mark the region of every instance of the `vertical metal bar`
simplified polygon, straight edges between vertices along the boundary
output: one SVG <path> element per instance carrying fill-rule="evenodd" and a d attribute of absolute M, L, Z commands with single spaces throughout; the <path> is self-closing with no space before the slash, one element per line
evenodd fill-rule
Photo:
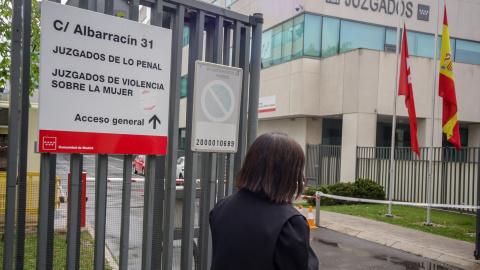
<path fill-rule="evenodd" d="M 224 174 L 225 183 L 224 192 L 222 189 L 222 194 L 225 194 L 225 196 L 231 195 L 233 191 L 233 167 L 235 155 L 233 154 L 225 154 L 221 161 L 222 167 L 226 168 Z M 231 65 L 230 55 L 231 33 L 231 25 L 225 25 L 224 29 L 223 42 L 223 65 Z"/>
<path fill-rule="evenodd" d="M 67 222 L 68 226 L 67 231 L 67 264 L 66 266 L 67 270 L 79 269 L 80 243 L 80 221 L 82 198 L 81 185 L 83 161 L 82 159 L 82 155 L 78 154 L 71 154 L 70 161 L 70 184 L 68 188 L 68 213 Z"/>
<path fill-rule="evenodd" d="M 50 154 L 49 167 L 49 186 L 48 209 L 48 214 L 46 248 L 46 269 L 53 269 L 54 240 L 54 227 L 56 195 L 57 184 L 56 179 L 56 154 Z M 37 239 L 37 245 L 39 243 Z"/>
<path fill-rule="evenodd" d="M 263 15 L 260 13 L 256 13 L 249 19 L 256 22 L 252 28 L 252 43 L 250 65 L 250 84 L 248 109 L 249 109 L 248 119 L 248 123 L 247 148 L 251 145 L 257 137 L 258 125 L 258 118 L 259 96 L 260 80 L 261 58 L 262 35 L 263 19 Z M 248 59 L 248 53 L 247 56 Z"/>
<path fill-rule="evenodd" d="M 50 153 L 42 153 L 41 156 L 40 176 L 38 212 L 37 239 L 37 248 L 36 265 L 38 269 L 47 269 L 47 236 L 48 222 L 48 199 L 49 195 L 50 175 Z"/>
<path fill-rule="evenodd" d="M 14 247 L 15 221 L 16 188 L 17 174 L 17 155 L 19 139 L 18 140 L 19 130 L 19 102 L 20 80 L 21 61 L 22 23 L 22 0 L 13 0 L 12 15 L 11 66 L 10 68 L 11 72 L 10 83 L 11 87 L 9 113 L 9 119 L 7 159 L 6 199 L 5 204 L 5 221 L 4 242 L 3 269 L 9 270 L 13 269 Z"/>
<path fill-rule="evenodd" d="M 480 260 L 480 209 L 476 209 L 476 229 L 475 248 L 474 255 L 476 260 Z M 476 204 L 479 208 L 480 206 L 480 148 L 478 148 L 477 163 L 477 197 Z"/>
<path fill-rule="evenodd" d="M 165 156 L 164 155 L 160 156 L 155 156 L 155 175 L 154 180 L 155 184 L 154 199 L 153 225 L 152 246 L 152 258 L 151 269 L 161 269 L 162 260 L 161 251 L 162 253 L 163 235 L 163 223 L 164 209 L 165 187 Z"/>
<path fill-rule="evenodd" d="M 235 154 L 234 169 L 234 175 L 236 175 L 240 169 L 246 152 L 246 137 L 247 111 L 248 85 L 247 87 L 249 72 L 248 64 L 249 46 L 249 31 L 247 32 L 242 26 L 241 22 L 235 20 L 234 30 L 233 66 L 243 68 L 243 79 L 241 95 L 240 96 L 241 102 L 239 114 L 239 121 L 237 149 L 237 153 Z"/>
<path fill-rule="evenodd" d="M 176 165 L 178 146 L 178 129 L 181 85 L 182 41 L 183 43 L 184 20 L 185 6 L 179 4 L 176 9 L 175 13 L 171 13 L 173 18 L 172 37 L 171 78 L 170 76 L 171 85 L 169 117 L 168 140 L 168 146 L 167 150 L 165 191 L 164 210 L 163 244 L 162 261 L 162 269 L 172 269 L 173 257 L 174 224 L 176 187 Z"/>
<path fill-rule="evenodd" d="M 433 145 L 434 123 L 435 101 L 436 75 L 437 77 L 436 71 L 437 63 L 436 58 L 437 60 L 437 47 L 438 29 L 440 6 L 439 4 L 440 0 L 437 0 L 437 5 L 436 14 L 437 12 L 435 28 L 434 51 L 434 61 L 432 61 L 433 69 L 433 83 L 432 98 L 431 123 L 430 149 L 429 170 L 428 180 L 427 193 L 427 204 L 432 204 L 432 165 Z M 427 218 L 426 225 L 431 225 L 430 218 L 430 212 L 431 208 L 429 205 L 427 208 Z"/>
<path fill-rule="evenodd" d="M 228 196 L 232 194 L 233 192 L 233 184 L 234 180 L 233 177 L 234 163 L 235 155 L 233 154 L 227 154 L 226 174 L 226 179 L 225 196 Z"/>
<path fill-rule="evenodd" d="M 315 225 L 318 227 L 320 227 L 320 209 L 321 203 L 320 199 L 316 193 L 315 196 L 317 196 L 316 201 L 316 208 Z"/>
<path fill-rule="evenodd" d="M 215 63 L 222 64 L 223 60 L 222 58 L 224 35 L 224 16 L 217 16 L 215 22 L 215 26 L 213 39 L 212 43 L 213 47 L 212 62 Z M 216 179 L 218 179 L 218 186 L 216 195 L 217 199 L 223 198 L 224 194 L 225 165 L 225 154 L 218 154 L 218 159 L 215 164 L 218 165 L 218 171 Z M 215 203 L 215 194 L 213 194 L 213 200 Z M 216 174 L 213 171 L 212 174 Z"/>
<path fill-rule="evenodd" d="M 152 260 L 151 265 L 152 269 L 161 269 L 162 263 L 162 255 L 161 257 L 163 241 L 164 202 L 166 190 L 165 189 L 165 171 L 166 161 L 165 156 L 156 156 L 155 169 L 155 187 L 154 198 L 153 229 L 154 227 L 152 242 Z M 162 27 L 163 11 L 163 0 L 156 0 L 151 11 L 151 17 L 150 24 L 156 26 Z"/>
<path fill-rule="evenodd" d="M 17 269 L 24 269 L 25 240 L 26 205 L 27 185 L 27 170 L 28 148 L 28 120 L 29 116 L 30 64 L 30 49 L 31 27 L 31 0 L 23 0 L 23 36 L 22 59 L 21 92 L 20 109 L 20 137 L 18 178 L 17 219 L 17 233 L 15 267 Z"/>
<path fill-rule="evenodd" d="M 208 159 L 206 163 L 209 167 L 204 167 L 206 172 L 205 171 L 206 178 L 202 179 L 202 191 L 204 188 L 203 195 L 204 195 L 202 209 L 203 214 L 201 218 L 200 232 L 199 239 L 200 246 L 201 258 L 201 269 L 207 270 L 211 268 L 212 245 L 212 241 L 209 226 L 209 214 L 211 209 L 213 208 L 214 202 L 216 178 L 216 162 L 217 154 L 209 153 L 205 155 Z"/>
<path fill-rule="evenodd" d="M 105 9 L 104 13 L 109 15 L 113 15 L 114 11 L 114 0 L 105 0 Z"/>
<path fill-rule="evenodd" d="M 148 270 L 152 268 L 151 264 L 152 262 L 152 246 L 153 224 L 154 201 L 155 181 L 155 171 L 156 159 L 154 155 L 147 155 L 146 158 L 145 174 L 144 191 L 144 201 L 143 222 L 142 245 L 142 270 Z"/>
<path fill-rule="evenodd" d="M 123 172 L 122 195 L 121 223 L 120 236 L 120 241 L 119 264 L 119 270 L 128 270 L 128 261 L 129 241 L 130 219 L 131 188 L 132 163 L 133 157 L 132 155 L 124 155 L 123 162 Z"/>
<path fill-rule="evenodd" d="M 205 11 L 198 11 L 196 15 L 192 16 L 190 20 L 190 41 L 189 45 L 188 78 L 186 128 L 186 148 L 185 171 L 184 202 L 183 208 L 182 223 L 183 227 L 182 234 L 181 267 L 182 270 L 191 270 L 193 265 L 192 262 L 193 247 L 194 231 L 195 201 L 197 155 L 191 149 L 193 107 L 195 64 L 196 60 L 202 59 L 203 47 L 203 33 L 205 21 Z"/>
<path fill-rule="evenodd" d="M 94 254 L 94 265 L 95 269 L 104 269 L 105 263 L 105 241 L 106 219 L 107 193 L 107 186 L 108 164 L 108 156 L 105 154 L 98 154 L 96 160 L 95 192 L 95 231 Z"/>
<path fill-rule="evenodd" d="M 130 0 L 129 3 L 129 19 L 134 21 L 138 22 L 139 18 L 139 0 Z"/>
<path fill-rule="evenodd" d="M 150 25 L 152 25 L 162 27 L 163 9 L 163 0 L 155 0 L 153 7 L 151 10 L 151 14 Z"/>

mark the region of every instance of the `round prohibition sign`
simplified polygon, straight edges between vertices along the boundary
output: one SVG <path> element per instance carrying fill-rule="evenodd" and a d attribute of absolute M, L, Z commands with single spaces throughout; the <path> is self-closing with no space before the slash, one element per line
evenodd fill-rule
<path fill-rule="evenodd" d="M 231 88 L 228 84 L 223 81 L 215 80 L 210 82 L 204 87 L 201 98 L 201 104 L 203 111 L 206 116 L 210 121 L 219 123 L 225 121 L 233 114 L 235 105 L 235 98 L 233 92 Z"/>

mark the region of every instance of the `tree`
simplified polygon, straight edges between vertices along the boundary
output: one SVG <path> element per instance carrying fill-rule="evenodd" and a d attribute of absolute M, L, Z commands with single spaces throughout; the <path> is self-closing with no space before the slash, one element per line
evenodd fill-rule
<path fill-rule="evenodd" d="M 11 37 L 12 15 L 12 0 L 0 0 L 0 88 L 5 86 L 10 79 L 11 49 Z M 31 38 L 30 53 L 30 95 L 33 95 L 34 89 L 38 86 L 39 76 L 39 68 L 40 36 L 40 16 L 38 8 L 38 0 L 32 0 Z"/>

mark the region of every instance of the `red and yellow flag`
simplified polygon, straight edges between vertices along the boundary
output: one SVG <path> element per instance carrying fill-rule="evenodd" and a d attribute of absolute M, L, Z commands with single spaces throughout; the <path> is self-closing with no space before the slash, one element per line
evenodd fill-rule
<path fill-rule="evenodd" d="M 417 136 L 417 122 L 415 108 L 411 76 L 410 69 L 410 64 L 408 50 L 406 31 L 406 28 L 404 24 L 401 57 L 401 61 L 399 82 L 398 95 L 405 95 L 405 102 L 408 112 L 410 123 L 410 128 L 411 146 L 413 151 L 420 157 L 418 141 Z"/>
<path fill-rule="evenodd" d="M 453 144 L 459 151 L 461 147 L 457 114 L 457 105 L 455 89 L 450 42 L 446 8 L 445 5 L 441 48 L 440 63 L 439 86 L 439 96 L 443 98 L 443 114 L 442 121 L 443 131 L 447 137 L 447 140 Z"/>

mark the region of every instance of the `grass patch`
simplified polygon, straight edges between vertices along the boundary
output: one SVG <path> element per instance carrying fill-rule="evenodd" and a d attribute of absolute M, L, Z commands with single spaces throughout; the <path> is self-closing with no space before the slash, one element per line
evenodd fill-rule
<path fill-rule="evenodd" d="M 431 209 L 431 221 L 434 226 L 426 226 L 422 224 L 427 221 L 427 209 L 418 207 L 395 205 L 392 206 L 392 213 L 395 218 L 386 217 L 385 214 L 388 213 L 388 205 L 380 204 L 353 204 L 349 205 L 321 206 L 321 210 L 339 213 L 361 217 L 421 231 L 464 241 L 475 243 L 476 217 L 472 215 L 449 212 Z M 308 209 L 308 203 L 301 203 L 302 207 Z M 298 203 L 294 206 L 298 207 Z"/>
<path fill-rule="evenodd" d="M 86 232 L 81 232 L 80 259 L 80 269 L 94 269 L 94 239 Z M 61 270 L 66 269 L 67 245 L 66 242 L 66 233 L 55 233 L 54 238 L 53 269 Z M 36 267 L 37 234 L 26 234 L 25 239 L 25 250 L 24 269 L 35 269 Z M 0 241 L 0 265 L 3 265 L 3 247 L 4 243 Z M 105 265 L 105 269 L 111 269 L 110 265 L 106 261 Z"/>

